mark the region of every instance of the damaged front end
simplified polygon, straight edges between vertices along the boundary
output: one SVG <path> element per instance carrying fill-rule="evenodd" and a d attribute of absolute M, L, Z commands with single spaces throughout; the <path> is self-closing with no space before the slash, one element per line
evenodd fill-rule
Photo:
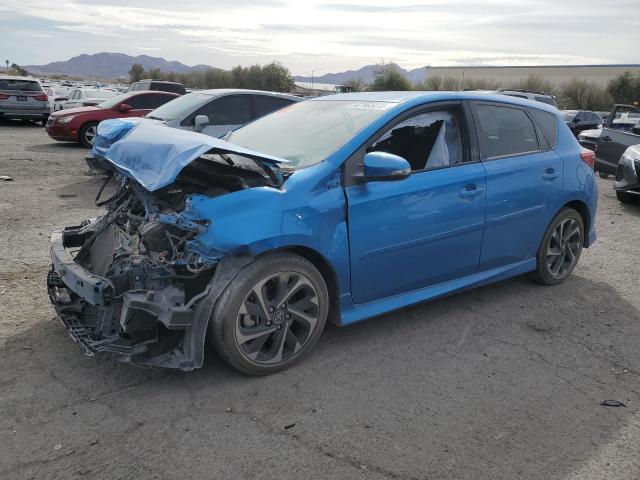
<path fill-rule="evenodd" d="M 52 266 L 47 279 L 48 293 L 59 317 L 73 339 L 81 344 L 88 356 L 104 352 L 116 354 L 120 361 L 187 370 L 202 366 L 206 329 L 218 296 L 233 278 L 239 269 L 251 260 L 251 255 L 241 252 L 218 252 L 198 239 L 212 227 L 212 220 L 195 207 L 197 203 L 240 190 L 263 186 L 274 186 L 271 179 L 255 169 L 243 169 L 206 157 L 220 155 L 209 148 L 197 148 L 191 152 L 192 158 L 179 168 L 175 168 L 170 176 L 156 175 L 153 191 L 136 179 L 141 157 L 137 154 L 136 165 L 120 155 L 114 163 L 118 171 L 115 195 L 100 204 L 108 211 L 99 218 L 53 232 L 51 239 Z M 163 164 L 160 168 L 166 173 L 168 165 Z M 170 164 L 173 159 L 170 155 L 165 161 Z"/>

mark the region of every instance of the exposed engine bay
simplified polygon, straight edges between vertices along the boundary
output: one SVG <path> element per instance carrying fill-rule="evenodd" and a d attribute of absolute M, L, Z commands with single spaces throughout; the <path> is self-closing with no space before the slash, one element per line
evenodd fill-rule
<path fill-rule="evenodd" d="M 186 370 L 197 368 L 202 364 L 205 331 L 217 297 L 242 265 L 252 260 L 249 254 L 241 253 L 231 255 L 204 249 L 197 237 L 214 226 L 215 219 L 203 218 L 194 210 L 194 203 L 245 189 L 262 186 L 279 186 L 279 178 L 267 169 L 239 167 L 228 156 L 221 154 L 204 154 L 185 167 L 171 184 L 152 192 L 126 176 L 115 173 L 116 185 L 115 193 L 104 202 L 96 198 L 97 205 L 106 207 L 106 213 L 100 217 L 53 233 L 51 251 L 53 264 L 47 280 L 50 297 L 62 321 L 72 337 L 82 345 L 86 353 L 110 352 L 118 355 L 119 360 Z"/>

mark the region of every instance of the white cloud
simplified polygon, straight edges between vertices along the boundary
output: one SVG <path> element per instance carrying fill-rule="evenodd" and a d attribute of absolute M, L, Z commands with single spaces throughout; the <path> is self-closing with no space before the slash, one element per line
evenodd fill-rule
<path fill-rule="evenodd" d="M 37 19 L 49 23 L 37 35 L 55 35 L 59 49 L 42 52 L 42 45 L 25 32 L 34 30 L 16 26 L 12 38 L 21 40 L 13 46 L 20 57 L 33 56 L 23 64 L 64 59 L 76 54 L 103 51 L 130 53 L 145 49 L 167 59 L 229 67 L 238 63 L 263 63 L 278 59 L 297 74 L 313 69 L 328 71 L 355 67 L 385 59 L 409 67 L 427 65 L 616 63 L 635 62 L 640 0 L 597 1 L 515 0 L 410 1 L 398 3 L 386 0 L 316 1 L 277 1 L 239 0 L 235 2 L 185 0 L 181 3 L 165 0 L 137 2 L 136 7 L 119 0 L 59 0 L 53 9 L 50 0 L 0 0 L 0 10 L 24 19 Z"/>

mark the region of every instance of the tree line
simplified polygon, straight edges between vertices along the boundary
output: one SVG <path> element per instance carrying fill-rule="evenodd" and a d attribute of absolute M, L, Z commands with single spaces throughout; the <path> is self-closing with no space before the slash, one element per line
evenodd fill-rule
<path fill-rule="evenodd" d="M 210 67 L 185 73 L 165 72 L 158 69 L 145 69 L 141 64 L 134 64 L 128 72 L 131 83 L 146 78 L 158 80 L 172 81 L 182 83 L 185 87 L 197 89 L 224 88 L 239 88 L 283 92 L 290 92 L 294 86 L 294 82 L 288 69 L 278 62 L 274 62 L 263 66 L 255 65 L 247 67 L 237 66 L 229 70 L 218 69 Z"/>
<path fill-rule="evenodd" d="M 627 72 L 609 81 L 607 87 L 578 78 L 574 78 L 564 83 L 558 85 L 537 75 L 532 75 L 514 84 L 506 85 L 493 79 L 482 78 L 462 79 L 461 77 L 430 75 L 422 82 L 413 85 L 393 64 L 382 64 L 376 69 L 373 81 L 368 84 L 358 79 L 348 80 L 344 85 L 350 87 L 355 91 L 392 91 L 415 90 L 438 91 L 456 91 L 464 89 L 481 90 L 495 90 L 499 88 L 519 89 L 545 92 L 556 97 L 559 108 L 564 109 L 578 109 L 602 111 L 608 111 L 614 103 L 622 103 L 631 104 L 640 102 L 640 74 L 634 74 Z"/>

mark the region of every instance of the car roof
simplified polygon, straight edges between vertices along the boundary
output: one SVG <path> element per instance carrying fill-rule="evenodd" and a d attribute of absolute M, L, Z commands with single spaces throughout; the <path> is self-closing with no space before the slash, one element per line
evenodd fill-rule
<path fill-rule="evenodd" d="M 182 85 L 181 83 L 172 81 L 162 80 L 146 79 L 142 79 L 133 83 L 150 82 L 156 83 L 167 84 Z"/>
<path fill-rule="evenodd" d="M 179 94 L 174 92 L 169 92 L 158 90 L 137 90 L 135 91 L 123 92 L 119 92 L 120 95 L 125 94 L 127 94 L 131 96 L 134 96 L 142 94 L 161 94 L 175 96 L 177 97 L 182 95 Z"/>
<path fill-rule="evenodd" d="M 528 99 L 517 97 L 513 97 L 501 94 L 470 91 L 388 91 L 386 92 L 368 92 L 346 93 L 317 97 L 308 101 L 353 101 L 386 102 L 390 103 L 418 105 L 424 103 L 453 100 L 471 100 L 492 102 L 537 108 L 557 115 L 559 113 L 558 109 L 551 105 Z"/>
<path fill-rule="evenodd" d="M 267 91 L 258 90 L 242 89 L 208 89 L 204 90 L 196 90 L 189 93 L 195 93 L 208 95 L 213 96 L 219 96 L 231 94 L 257 94 L 267 96 L 271 96 L 283 98 L 291 99 L 295 101 L 299 101 L 303 100 L 302 98 L 291 94 Z"/>

